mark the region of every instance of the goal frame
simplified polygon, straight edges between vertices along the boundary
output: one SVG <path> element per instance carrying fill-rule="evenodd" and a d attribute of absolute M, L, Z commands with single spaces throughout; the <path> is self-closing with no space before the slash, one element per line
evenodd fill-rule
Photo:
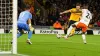
<path fill-rule="evenodd" d="M 13 50 L 0 52 L 0 54 L 17 54 L 17 15 L 18 11 L 17 13 L 18 0 L 12 0 L 13 2 L 12 1 L 13 7 L 13 12 L 12 16 L 13 14 L 12 20 L 13 18 L 13 23 L 12 27 L 13 25 L 12 37 L 13 43 L 12 44 L 12 48 L 11 49 Z"/>
<path fill-rule="evenodd" d="M 18 0 L 13 0 L 13 34 L 12 32 L 13 36 L 13 43 L 12 50 L 12 54 L 17 54 L 17 13 L 18 9 L 17 11 L 18 7 L 17 9 L 18 4 Z"/>

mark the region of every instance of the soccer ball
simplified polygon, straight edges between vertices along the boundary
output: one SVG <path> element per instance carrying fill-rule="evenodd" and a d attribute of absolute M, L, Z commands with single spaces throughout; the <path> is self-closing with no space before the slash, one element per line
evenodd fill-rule
<path fill-rule="evenodd" d="M 56 35 L 59 40 L 62 36 L 61 34 L 60 34 L 58 34 Z"/>

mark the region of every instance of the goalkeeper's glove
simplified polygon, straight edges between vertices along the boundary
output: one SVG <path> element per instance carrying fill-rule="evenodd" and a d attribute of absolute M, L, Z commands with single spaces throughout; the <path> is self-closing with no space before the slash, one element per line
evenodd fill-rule
<path fill-rule="evenodd" d="M 30 31 L 34 31 L 34 29 L 31 25 L 30 23 L 29 25 Z"/>

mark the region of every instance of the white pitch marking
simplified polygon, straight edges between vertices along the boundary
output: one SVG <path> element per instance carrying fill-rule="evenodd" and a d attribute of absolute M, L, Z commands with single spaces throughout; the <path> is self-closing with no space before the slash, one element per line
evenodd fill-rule
<path fill-rule="evenodd" d="M 16 55 L 23 56 L 28 56 L 30 55 L 18 54 Z"/>

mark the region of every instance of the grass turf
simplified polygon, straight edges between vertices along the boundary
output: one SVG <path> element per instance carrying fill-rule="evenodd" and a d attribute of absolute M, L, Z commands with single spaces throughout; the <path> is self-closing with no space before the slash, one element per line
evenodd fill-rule
<path fill-rule="evenodd" d="M 68 39 L 69 40 L 62 39 L 64 38 L 58 39 L 57 40 L 56 35 L 40 34 L 42 35 L 34 34 L 33 33 L 31 40 L 33 44 L 31 45 L 29 45 L 26 43 L 27 35 L 25 34 L 19 38 L 18 41 L 18 53 L 27 55 L 32 56 L 100 56 L 100 36 L 98 35 L 99 36 L 95 35 L 86 35 L 87 39 L 86 37 L 87 40 L 87 44 L 84 44 L 82 40 L 81 35 L 75 35 Z"/>

